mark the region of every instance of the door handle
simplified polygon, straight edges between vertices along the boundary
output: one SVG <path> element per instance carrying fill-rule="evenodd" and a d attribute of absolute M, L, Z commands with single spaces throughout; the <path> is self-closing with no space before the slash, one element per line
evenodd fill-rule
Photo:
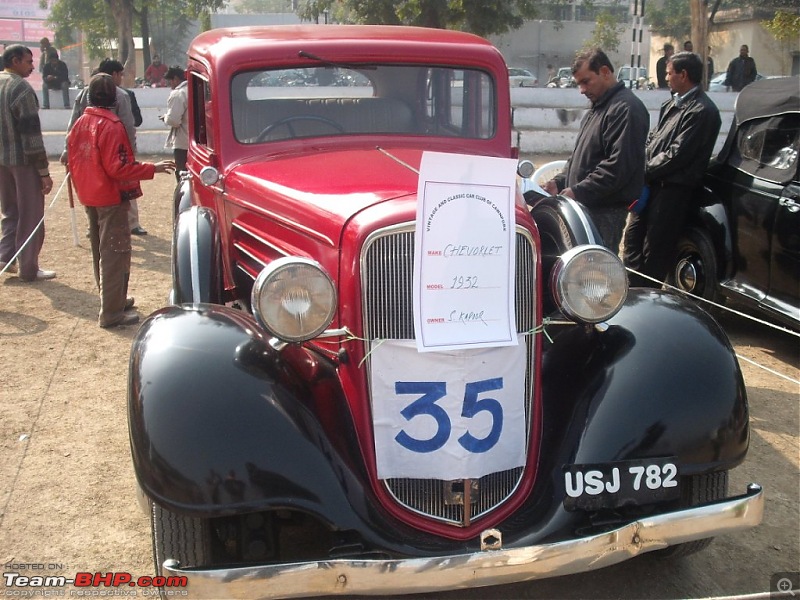
<path fill-rule="evenodd" d="M 800 211 L 800 204 L 793 199 L 787 197 L 783 197 L 779 199 L 779 204 L 787 208 L 789 212 L 795 213 Z"/>

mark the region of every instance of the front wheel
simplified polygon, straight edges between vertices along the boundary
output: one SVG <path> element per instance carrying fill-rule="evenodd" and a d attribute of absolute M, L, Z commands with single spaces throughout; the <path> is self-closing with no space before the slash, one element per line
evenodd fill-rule
<path fill-rule="evenodd" d="M 721 303 L 721 296 L 719 292 L 718 271 L 718 265 L 714 246 L 707 232 L 701 229 L 693 227 L 687 230 L 678 243 L 675 261 L 668 279 L 668 283 L 685 292 L 702 299 L 717 303 Z M 702 305 L 710 312 L 714 312 L 715 307 L 707 302 Z"/>
<path fill-rule="evenodd" d="M 157 575 L 163 575 L 163 562 L 168 559 L 176 559 L 183 569 L 188 566 L 206 566 L 210 564 L 211 553 L 209 532 L 210 528 L 208 519 L 204 519 L 187 517 L 173 513 L 151 502 L 151 523 L 154 561 Z"/>
<path fill-rule="evenodd" d="M 681 493 L 680 504 L 681 508 L 687 508 L 722 499 L 727 497 L 728 489 L 728 471 L 723 471 L 693 476 L 684 478 L 681 483 Z M 655 554 L 663 558 L 675 558 L 687 556 L 703 550 L 709 546 L 714 538 L 706 538 L 672 546 L 656 551 Z"/>

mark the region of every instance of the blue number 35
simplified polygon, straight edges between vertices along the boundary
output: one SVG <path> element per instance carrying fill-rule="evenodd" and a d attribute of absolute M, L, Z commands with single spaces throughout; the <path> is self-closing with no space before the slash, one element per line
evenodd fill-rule
<path fill-rule="evenodd" d="M 399 395 L 410 394 L 421 396 L 402 410 L 401 414 L 408 422 L 420 415 L 427 415 L 435 419 L 437 426 L 437 431 L 431 438 L 423 440 L 412 437 L 403 429 L 395 436 L 395 440 L 402 446 L 411 451 L 419 453 L 433 452 L 443 447 L 450 437 L 452 426 L 447 412 L 435 402 L 446 396 L 446 382 L 395 382 L 395 393 Z M 458 443 L 470 453 L 483 453 L 491 449 L 499 441 L 503 425 L 503 411 L 501 403 L 493 398 L 477 398 L 480 393 L 503 389 L 503 378 L 493 378 L 466 384 L 461 416 L 467 418 L 471 418 L 483 411 L 489 412 L 492 418 L 492 426 L 488 434 L 483 438 L 477 438 L 468 432 L 459 437 Z"/>

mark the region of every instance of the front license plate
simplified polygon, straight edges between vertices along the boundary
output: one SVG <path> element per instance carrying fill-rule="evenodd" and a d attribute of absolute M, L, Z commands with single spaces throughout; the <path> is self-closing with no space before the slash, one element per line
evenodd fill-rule
<path fill-rule="evenodd" d="M 680 493 L 678 468 L 674 458 L 654 458 L 598 464 L 579 464 L 565 465 L 563 469 L 565 491 L 564 505 L 567 510 L 595 510 L 603 508 L 614 508 L 627 505 L 639 505 L 670 500 L 678 497 Z"/>

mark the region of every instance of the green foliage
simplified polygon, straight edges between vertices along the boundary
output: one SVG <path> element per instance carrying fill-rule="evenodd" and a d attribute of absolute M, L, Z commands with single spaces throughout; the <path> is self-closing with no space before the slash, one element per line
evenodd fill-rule
<path fill-rule="evenodd" d="M 602 48 L 606 52 L 615 52 L 619 49 L 620 43 L 620 37 L 625 30 L 625 26 L 619 22 L 618 18 L 608 10 L 601 10 L 596 18 L 596 26 L 590 39 L 586 40 L 584 44 L 585 49 L 596 47 Z"/>
<path fill-rule="evenodd" d="M 691 32 L 691 14 L 689 0 L 665 0 L 661 6 L 652 6 L 645 15 L 646 22 L 650 24 L 650 28 L 653 33 L 675 40 L 689 39 Z"/>
<path fill-rule="evenodd" d="M 784 11 L 777 11 L 773 19 L 766 21 L 762 21 L 762 25 L 774 36 L 776 40 L 782 43 L 789 43 L 797 40 L 800 35 L 800 15 L 796 14 L 792 14 Z"/>
<path fill-rule="evenodd" d="M 141 35 L 144 30 L 152 32 L 153 42 L 165 62 L 172 64 L 185 64 L 185 43 L 180 48 L 182 39 L 193 25 L 192 20 L 198 19 L 210 28 L 210 14 L 224 5 L 224 0 L 171 0 L 167 2 L 157 2 L 153 0 L 55 0 L 52 4 L 48 23 L 55 31 L 55 45 L 59 47 L 77 42 L 77 31 L 83 32 L 84 46 L 90 58 L 95 60 L 109 55 L 109 40 L 115 39 L 119 48 L 124 48 L 124 38 L 135 35 Z M 143 14 L 149 16 L 148 27 L 143 27 L 140 20 Z"/>
<path fill-rule="evenodd" d="M 314 22 L 321 22 L 320 16 L 326 8 L 334 21 L 367 24 L 409 25 L 464 30 L 483 36 L 500 33 L 521 27 L 525 20 L 535 18 L 540 0 L 403 0 L 396 2 L 387 0 L 308 0 L 297 10 L 302 19 Z M 557 0 L 557 3 L 567 3 L 569 0 Z"/>
<path fill-rule="evenodd" d="M 292 4 L 291 0 L 241 0 L 234 2 L 232 4 L 238 14 L 255 14 L 278 13 L 288 13 L 292 12 Z"/>

